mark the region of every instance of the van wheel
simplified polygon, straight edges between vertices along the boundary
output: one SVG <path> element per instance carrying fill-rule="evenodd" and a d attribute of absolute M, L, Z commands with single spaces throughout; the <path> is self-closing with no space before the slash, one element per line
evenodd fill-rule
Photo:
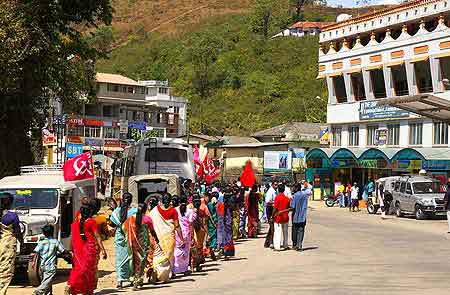
<path fill-rule="evenodd" d="M 403 214 L 401 210 L 400 204 L 398 201 L 395 206 L 395 213 L 397 217 L 402 217 L 403 215 Z"/>
<path fill-rule="evenodd" d="M 422 220 L 426 219 L 427 216 L 426 215 L 423 211 L 422 207 L 420 205 L 416 205 L 415 208 L 415 216 L 416 220 Z"/>
<path fill-rule="evenodd" d="M 367 210 L 369 214 L 376 214 L 378 210 L 378 208 L 374 205 L 372 200 L 369 199 L 367 207 Z"/>
<path fill-rule="evenodd" d="M 36 262 L 36 267 L 33 267 L 33 260 L 29 261 L 28 263 L 27 272 L 29 284 L 34 287 L 36 287 L 40 285 L 41 281 L 41 276 L 40 269 L 39 265 L 40 265 L 39 257 L 37 257 Z"/>

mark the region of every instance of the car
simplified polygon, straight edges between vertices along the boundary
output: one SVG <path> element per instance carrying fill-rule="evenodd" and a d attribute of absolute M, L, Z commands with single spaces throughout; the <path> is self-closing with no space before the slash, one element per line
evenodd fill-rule
<path fill-rule="evenodd" d="M 393 195 L 393 202 L 395 209 L 395 213 L 397 217 L 401 217 L 406 214 L 413 214 L 417 220 L 421 220 L 436 216 L 446 215 L 446 211 L 444 208 L 444 192 L 441 191 L 441 186 L 438 180 L 426 176 L 412 175 L 401 176 L 395 184 Z"/>
<path fill-rule="evenodd" d="M 40 240 L 45 238 L 42 232 L 42 227 L 48 224 L 55 226 L 55 238 L 61 241 L 65 248 L 71 250 L 71 225 L 74 215 L 80 207 L 80 196 L 86 196 L 93 199 L 95 195 L 95 184 L 94 179 L 83 180 L 67 182 L 64 179 L 61 165 L 38 165 L 22 167 L 20 175 L 10 176 L 0 179 L 0 193 L 9 193 L 14 197 L 13 210 L 19 215 L 20 226 L 24 239 L 24 243 L 18 246 L 15 264 L 17 269 L 26 271 L 28 276 L 29 284 L 33 286 L 39 285 L 41 280 L 39 267 L 39 263 L 33 265 L 32 261 L 34 256 L 33 251 Z"/>

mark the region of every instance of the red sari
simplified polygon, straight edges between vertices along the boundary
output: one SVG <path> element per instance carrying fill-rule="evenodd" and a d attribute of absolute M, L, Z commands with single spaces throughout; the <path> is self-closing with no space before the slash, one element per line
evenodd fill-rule
<path fill-rule="evenodd" d="M 259 202 L 259 194 L 255 192 L 251 192 L 246 196 L 245 200 L 245 204 L 247 208 L 248 216 L 248 237 L 251 238 L 256 238 L 257 236 L 257 231 L 259 216 L 258 204 Z"/>
<path fill-rule="evenodd" d="M 95 219 L 89 218 L 84 223 L 84 232 L 87 240 L 83 240 L 80 235 L 80 221 L 78 220 L 72 223 L 72 243 L 74 255 L 73 258 L 73 267 L 68 280 L 68 285 L 70 286 L 71 294 L 93 294 L 97 286 L 97 270 L 98 266 L 97 247 L 94 233 L 98 231 L 98 228 Z"/>

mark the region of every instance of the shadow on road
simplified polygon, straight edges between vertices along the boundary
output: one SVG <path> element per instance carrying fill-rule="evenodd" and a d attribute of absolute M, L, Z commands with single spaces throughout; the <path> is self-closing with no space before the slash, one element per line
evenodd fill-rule
<path fill-rule="evenodd" d="M 318 246 L 310 246 L 312 247 L 308 247 L 302 248 L 302 251 L 306 251 L 315 250 L 319 248 Z"/>

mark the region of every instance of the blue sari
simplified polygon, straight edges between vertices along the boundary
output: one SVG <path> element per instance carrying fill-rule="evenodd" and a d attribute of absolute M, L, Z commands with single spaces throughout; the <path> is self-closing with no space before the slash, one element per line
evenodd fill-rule
<path fill-rule="evenodd" d="M 120 282 L 129 281 L 132 271 L 132 251 L 130 247 L 127 242 L 127 238 L 124 230 L 123 225 L 120 221 L 120 215 L 121 207 L 115 209 L 111 215 L 110 220 L 116 227 L 114 240 L 115 256 L 115 262 L 117 277 L 117 281 Z M 137 208 L 130 208 L 127 214 L 127 218 L 137 213 Z"/>

